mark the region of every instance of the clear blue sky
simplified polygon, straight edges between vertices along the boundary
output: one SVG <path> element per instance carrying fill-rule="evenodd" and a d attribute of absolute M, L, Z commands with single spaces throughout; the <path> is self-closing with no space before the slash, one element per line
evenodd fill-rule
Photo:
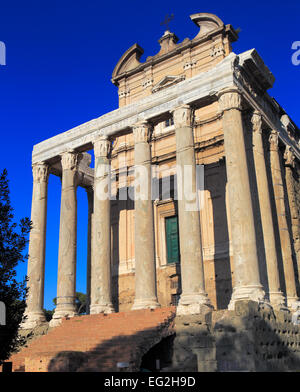
<path fill-rule="evenodd" d="M 118 102 L 117 90 L 110 80 L 113 69 L 122 54 L 133 44 L 137 42 L 144 48 L 145 52 L 141 60 L 158 52 L 159 48 L 158 40 L 164 31 L 160 23 L 167 14 L 174 13 L 175 17 L 169 28 L 182 40 L 187 37 L 193 39 L 197 32 L 197 28 L 188 16 L 200 12 L 216 13 L 226 24 L 241 28 L 240 39 L 234 45 L 235 54 L 255 47 L 277 79 L 274 86 L 270 92 L 285 109 L 296 123 L 300 126 L 300 66 L 291 65 L 292 43 L 300 40 L 299 22 L 300 0 L 272 1 L 266 0 L 247 2 L 217 0 L 208 2 L 194 1 L 158 1 L 144 2 L 135 0 L 119 1 L 64 0 L 40 1 L 19 1 L 1 1 L 0 16 L 0 40 L 5 43 L 7 50 L 7 66 L 0 66 L 0 118 L 1 140 L 0 169 L 7 168 L 10 181 L 11 197 L 17 219 L 30 215 L 32 186 L 31 155 L 33 145 L 43 140 L 117 108 Z M 60 180 L 52 175 L 49 182 L 45 292 L 45 308 L 52 308 L 52 298 L 56 296 L 57 264 L 60 199 Z M 86 281 L 87 204 L 85 191 L 78 189 L 78 243 L 77 290 L 85 293 Z M 27 265 L 18 267 L 18 276 L 26 275 Z"/>

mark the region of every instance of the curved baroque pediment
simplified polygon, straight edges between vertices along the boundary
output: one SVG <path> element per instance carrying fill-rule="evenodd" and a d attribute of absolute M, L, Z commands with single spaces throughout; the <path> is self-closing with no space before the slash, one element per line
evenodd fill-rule
<path fill-rule="evenodd" d="M 123 55 L 118 62 L 114 70 L 112 75 L 112 79 L 116 78 L 119 75 L 125 72 L 135 68 L 139 65 L 141 64 L 139 60 L 141 56 L 144 52 L 143 48 L 141 48 L 137 43 L 133 45 L 132 45 Z"/>

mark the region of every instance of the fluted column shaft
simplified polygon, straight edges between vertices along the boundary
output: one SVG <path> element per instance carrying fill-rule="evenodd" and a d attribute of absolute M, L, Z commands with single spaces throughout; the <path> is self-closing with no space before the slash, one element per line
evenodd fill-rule
<path fill-rule="evenodd" d="M 28 267 L 28 294 L 26 302 L 27 307 L 25 312 L 26 318 L 21 325 L 21 328 L 28 329 L 36 327 L 46 321 L 43 310 L 44 296 L 45 255 L 46 239 L 47 196 L 47 191 L 49 171 L 48 165 L 44 163 L 41 163 L 33 165 L 33 189 L 31 215 L 31 220 L 33 225 L 30 233 Z"/>
<path fill-rule="evenodd" d="M 268 180 L 267 178 L 266 165 L 264 152 L 262 134 L 262 118 L 260 113 L 255 111 L 252 116 L 253 136 L 252 142 L 253 146 L 253 151 L 259 202 L 261 219 L 263 232 L 265 255 L 266 259 L 268 282 L 268 294 L 271 305 L 277 307 L 285 304 L 285 302 L 283 294 L 280 289 L 280 284 L 276 246 L 274 230 Z"/>
<path fill-rule="evenodd" d="M 202 250 L 199 209 L 197 197 L 196 174 L 196 164 L 194 146 L 194 141 L 192 123 L 192 113 L 191 108 L 187 105 L 182 105 L 173 111 L 176 139 L 177 190 L 178 198 L 179 230 L 180 252 L 181 272 L 182 292 L 177 309 L 177 314 L 198 314 L 208 306 L 210 307 L 210 302 L 205 291 L 204 271 Z"/>
<path fill-rule="evenodd" d="M 235 89 L 229 89 L 219 93 L 219 106 L 220 110 L 223 114 L 223 121 L 224 143 L 226 159 L 226 165 L 230 210 L 231 231 L 234 265 L 234 285 L 232 297 L 228 308 L 233 310 L 236 300 L 248 300 L 259 301 L 263 300 L 265 295 L 260 280 L 255 231 L 254 219 L 247 162 L 242 114 L 242 98 L 239 92 Z"/>
<path fill-rule="evenodd" d="M 110 216 L 111 212 L 110 207 L 110 151 L 111 142 L 105 137 L 101 137 L 94 142 L 95 167 L 94 190 L 94 208 L 92 224 L 92 241 L 91 264 L 91 297 L 90 314 L 105 313 L 110 313 L 114 312 L 112 301 L 111 272 L 111 225 Z"/>
<path fill-rule="evenodd" d="M 160 306 L 157 299 L 156 278 L 156 272 L 154 238 L 154 224 L 153 205 L 151 195 L 151 186 L 152 182 L 151 163 L 150 135 L 151 129 L 149 124 L 144 122 L 133 127 L 134 142 L 135 170 L 135 258 L 135 299 L 132 309 L 155 308 Z"/>
<path fill-rule="evenodd" d="M 76 315 L 75 296 L 76 298 L 76 275 L 77 229 L 77 196 L 76 194 L 79 176 L 77 168 L 81 155 L 72 151 L 62 153 L 61 159 L 62 169 L 61 209 L 60 214 L 59 249 L 58 260 L 57 295 L 57 304 L 50 326 L 55 326 L 60 323 L 62 317 L 72 317 Z"/>
<path fill-rule="evenodd" d="M 287 304 L 290 308 L 292 304 L 298 300 L 296 291 L 295 276 L 292 255 L 291 241 L 286 216 L 286 210 L 284 196 L 284 187 L 283 183 L 280 159 L 278 144 L 278 133 L 272 129 L 269 140 L 270 144 L 270 159 L 272 178 L 274 193 L 276 208 L 281 247 L 285 280 Z"/>
<path fill-rule="evenodd" d="M 293 172 L 295 169 L 295 156 L 292 150 L 289 146 L 286 146 L 284 157 L 285 161 L 285 173 L 287 189 L 291 218 L 292 230 L 293 240 L 297 263 L 298 283 L 299 285 L 300 273 L 300 229 L 299 214 L 296 202 L 296 192 L 294 182 L 295 182 Z"/>

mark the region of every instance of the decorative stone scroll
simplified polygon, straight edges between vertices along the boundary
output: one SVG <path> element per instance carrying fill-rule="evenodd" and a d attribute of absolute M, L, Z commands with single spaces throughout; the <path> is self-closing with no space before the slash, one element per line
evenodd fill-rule
<path fill-rule="evenodd" d="M 76 170 L 79 163 L 81 154 L 74 151 L 69 151 L 61 154 L 61 159 L 62 169 L 65 170 Z"/>
<path fill-rule="evenodd" d="M 285 165 L 286 166 L 290 166 L 288 167 L 294 168 L 295 166 L 295 156 L 293 151 L 291 147 L 290 146 L 286 146 L 284 155 Z"/>
<path fill-rule="evenodd" d="M 107 137 L 103 136 L 94 142 L 94 153 L 95 157 L 108 157 L 111 151 L 111 142 Z"/>
<path fill-rule="evenodd" d="M 254 111 L 252 116 L 251 119 L 252 127 L 253 131 L 258 133 L 261 134 L 262 132 L 262 118 L 261 114 L 258 111 Z"/>
<path fill-rule="evenodd" d="M 270 150 L 274 151 L 278 151 L 278 138 L 279 140 L 278 132 L 274 130 L 272 130 L 270 134 L 269 139 Z"/>
<path fill-rule="evenodd" d="M 134 140 L 135 144 L 140 143 L 145 143 L 150 141 L 151 133 L 152 133 L 152 129 L 151 125 L 147 122 L 143 122 L 133 126 L 133 130 Z"/>
<path fill-rule="evenodd" d="M 42 162 L 42 163 L 35 164 L 32 166 L 33 178 L 34 182 L 40 183 L 41 182 L 47 182 L 49 177 L 49 166 L 46 164 Z"/>
<path fill-rule="evenodd" d="M 175 128 L 190 127 L 192 126 L 192 110 L 190 106 L 188 105 L 183 105 L 176 108 L 177 109 L 173 111 L 173 116 Z"/>
<path fill-rule="evenodd" d="M 235 109 L 240 110 L 242 109 L 242 97 L 238 90 L 234 88 L 226 90 L 224 92 L 220 92 L 219 97 L 219 109 L 222 113 L 227 110 Z"/>

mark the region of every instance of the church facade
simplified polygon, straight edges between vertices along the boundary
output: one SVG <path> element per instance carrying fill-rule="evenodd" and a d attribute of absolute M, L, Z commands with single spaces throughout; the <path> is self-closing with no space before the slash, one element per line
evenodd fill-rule
<path fill-rule="evenodd" d="M 35 145 L 32 156 L 33 180 L 32 218 L 33 226 L 30 237 L 28 269 L 29 288 L 24 329 L 32 328 L 46 321 L 43 311 L 48 175 L 59 175 L 62 181 L 58 268 L 57 305 L 50 326 L 59 325 L 63 317 L 75 317 L 77 214 L 76 191 L 78 186 L 86 188 L 88 201 L 88 222 L 87 293 L 90 314 L 118 312 L 175 305 L 178 315 L 201 314 L 208 310 L 233 309 L 237 301 L 253 301 L 277 309 L 298 309 L 300 263 L 300 205 L 299 190 L 300 130 L 282 107 L 267 92 L 276 80 L 255 49 L 237 55 L 232 50 L 232 43 L 238 39 L 238 34 L 231 25 L 225 25 L 216 15 L 200 13 L 191 15 L 191 20 L 200 28 L 196 37 L 178 42 L 176 35 L 167 30 L 159 41 L 160 52 L 140 63 L 143 50 L 137 43 L 124 52 L 113 72 L 112 81 L 118 88 L 120 108 Z M 86 152 L 92 150 L 95 158 L 94 168 L 90 167 L 92 156 Z"/>

